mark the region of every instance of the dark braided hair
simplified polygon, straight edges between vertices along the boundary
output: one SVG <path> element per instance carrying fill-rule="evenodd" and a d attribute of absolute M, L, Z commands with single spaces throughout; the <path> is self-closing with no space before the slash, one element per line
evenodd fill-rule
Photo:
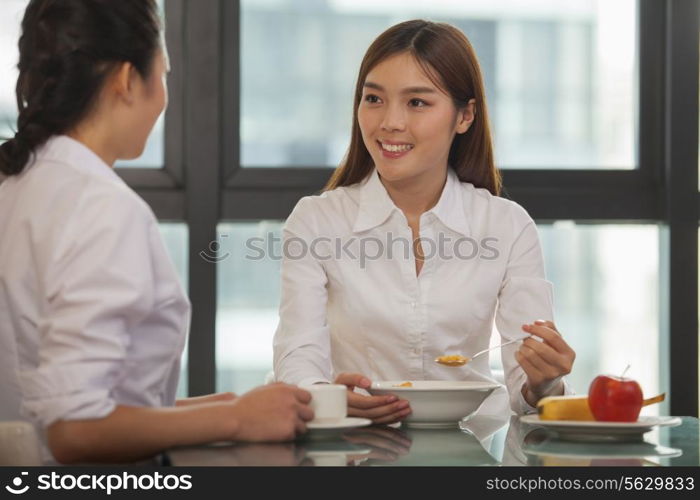
<path fill-rule="evenodd" d="M 148 77 L 156 54 L 160 46 L 161 28 L 156 0 L 31 0 L 26 9 L 22 23 L 22 34 L 19 40 L 19 75 L 16 87 L 16 96 L 19 113 L 15 137 L 0 145 L 0 173 L 7 175 L 18 175 L 28 162 L 33 151 L 54 135 L 65 133 L 75 127 L 91 110 L 110 71 L 119 63 L 130 62 L 144 79 Z"/>

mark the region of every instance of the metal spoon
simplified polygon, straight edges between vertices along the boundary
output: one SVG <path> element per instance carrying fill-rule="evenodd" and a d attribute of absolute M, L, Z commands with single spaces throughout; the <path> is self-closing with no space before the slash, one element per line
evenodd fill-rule
<path fill-rule="evenodd" d="M 492 350 L 517 342 L 524 340 L 523 338 L 509 341 L 503 343 L 487 349 L 481 351 L 475 354 L 471 358 L 458 355 L 447 355 L 441 356 L 435 359 L 435 362 L 441 364 L 448 366 L 455 367 L 462 366 L 469 362 L 475 358 Z"/>

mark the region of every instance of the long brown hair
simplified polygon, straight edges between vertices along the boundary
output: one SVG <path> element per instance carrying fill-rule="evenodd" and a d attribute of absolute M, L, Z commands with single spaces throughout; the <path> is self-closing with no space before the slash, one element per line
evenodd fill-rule
<path fill-rule="evenodd" d="M 357 115 L 367 74 L 378 64 L 389 57 L 402 52 L 412 54 L 434 84 L 451 96 L 457 109 L 463 109 L 471 99 L 475 99 L 475 118 L 467 133 L 456 135 L 450 148 L 448 163 L 456 172 L 461 181 L 471 183 L 476 187 L 488 189 L 493 195 L 499 195 L 501 188 L 501 176 L 494 163 L 494 157 L 482 75 L 476 55 L 466 36 L 458 29 L 448 24 L 419 20 L 410 20 L 393 26 L 378 36 L 368 49 L 361 64 L 355 90 L 351 142 L 347 153 L 342 163 L 334 172 L 324 190 L 328 190 L 361 182 L 372 171 L 373 161 L 363 141 Z"/>

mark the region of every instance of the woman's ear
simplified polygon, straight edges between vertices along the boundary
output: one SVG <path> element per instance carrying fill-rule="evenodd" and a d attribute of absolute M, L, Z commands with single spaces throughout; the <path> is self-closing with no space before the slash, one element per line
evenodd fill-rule
<path fill-rule="evenodd" d="M 475 105 L 476 107 L 475 99 L 470 99 L 466 106 L 458 110 L 456 129 L 456 134 L 462 134 L 468 131 L 475 118 L 476 110 Z"/>
<path fill-rule="evenodd" d="M 128 104 L 132 104 L 134 100 L 134 77 L 137 76 L 134 66 L 128 62 L 123 62 L 116 67 L 111 77 L 111 87 L 118 98 L 123 100 Z"/>

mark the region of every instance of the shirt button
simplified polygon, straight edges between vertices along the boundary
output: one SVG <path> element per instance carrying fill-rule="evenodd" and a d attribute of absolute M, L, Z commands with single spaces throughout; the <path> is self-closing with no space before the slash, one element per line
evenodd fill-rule
<path fill-rule="evenodd" d="M 415 309 L 417 304 L 415 303 L 417 302 L 411 302 L 411 307 Z"/>
<path fill-rule="evenodd" d="M 419 347 L 415 347 L 413 351 L 415 355 L 420 355 L 421 353 L 421 349 Z"/>

